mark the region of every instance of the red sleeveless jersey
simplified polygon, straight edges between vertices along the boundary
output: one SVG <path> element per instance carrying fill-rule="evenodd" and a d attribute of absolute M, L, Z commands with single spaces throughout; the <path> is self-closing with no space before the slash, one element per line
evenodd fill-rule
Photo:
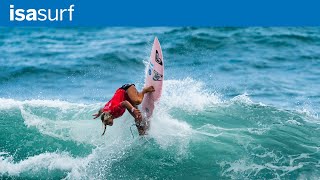
<path fill-rule="evenodd" d="M 113 118 L 117 118 L 123 115 L 126 109 L 125 107 L 122 107 L 121 102 L 127 100 L 126 91 L 123 89 L 118 89 L 115 93 L 114 95 L 108 103 L 107 102 L 103 109 L 103 112 L 109 112 L 112 116 Z"/>

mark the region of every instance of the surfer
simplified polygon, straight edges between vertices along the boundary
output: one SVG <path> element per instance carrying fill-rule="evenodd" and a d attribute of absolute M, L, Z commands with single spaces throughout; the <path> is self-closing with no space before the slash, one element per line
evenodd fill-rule
<path fill-rule="evenodd" d="M 145 88 L 140 92 L 138 92 L 134 84 L 126 84 L 121 87 L 117 89 L 113 97 L 106 103 L 104 107 L 99 110 L 97 114 L 93 114 L 94 118 L 95 119 L 101 116 L 101 120 L 104 125 L 104 131 L 102 135 L 104 135 L 106 130 L 107 125 L 112 126 L 113 124 L 113 120 L 120 117 L 124 114 L 126 108 L 130 114 L 135 118 L 136 125 L 138 129 L 140 135 L 144 134 L 144 129 L 142 125 L 140 125 L 140 124 L 142 120 L 142 116 L 140 111 L 137 107 L 137 105 L 141 104 L 142 101 L 144 97 L 144 94 L 152 92 L 156 91 L 155 90 L 153 86 L 150 86 Z"/>

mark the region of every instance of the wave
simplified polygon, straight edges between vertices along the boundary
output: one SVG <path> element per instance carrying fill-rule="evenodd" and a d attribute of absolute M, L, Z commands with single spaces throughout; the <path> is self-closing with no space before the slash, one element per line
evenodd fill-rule
<path fill-rule="evenodd" d="M 7 130 L 15 131 L 16 123 L 24 123 L 24 127 L 19 130 L 28 133 L 33 133 L 36 139 L 47 139 L 51 147 L 68 146 L 76 149 L 65 148 L 62 152 L 57 147 L 44 151 L 31 146 L 13 151 L 6 145 L 1 149 L 0 170 L 1 177 L 40 177 L 45 174 L 52 178 L 83 179 L 91 178 L 98 179 L 106 179 L 165 178 L 169 175 L 173 178 L 193 177 L 216 178 L 276 178 L 313 177 L 320 174 L 315 167 L 319 167 L 319 120 L 317 116 L 308 115 L 308 110 L 299 111 L 283 109 L 252 101 L 247 93 L 227 99 L 220 94 L 206 89 L 205 83 L 189 78 L 178 80 L 168 80 L 164 81 L 163 95 L 154 112 L 149 133 L 145 138 L 139 137 L 133 125 L 133 120 L 128 113 L 116 120 L 114 126 L 107 128 L 106 136 L 101 137 L 102 128 L 99 120 L 92 120 L 91 114 L 95 113 L 104 103 L 81 104 L 58 100 L 27 100 L 23 101 L 0 98 L 0 116 L 5 117 L 2 121 Z M 10 145 L 12 150 L 19 146 L 12 141 Z M 35 140 L 23 139 L 25 145 Z M 25 156 L 15 156 L 14 154 L 30 154 Z"/>

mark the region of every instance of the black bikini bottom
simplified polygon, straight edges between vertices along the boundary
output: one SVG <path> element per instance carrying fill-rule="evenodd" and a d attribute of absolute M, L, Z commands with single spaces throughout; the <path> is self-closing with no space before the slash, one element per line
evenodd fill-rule
<path fill-rule="evenodd" d="M 125 89 L 123 90 L 128 91 L 126 90 L 132 86 L 132 85 L 135 86 L 135 84 L 125 84 L 121 87 L 119 88 L 121 89 Z"/>

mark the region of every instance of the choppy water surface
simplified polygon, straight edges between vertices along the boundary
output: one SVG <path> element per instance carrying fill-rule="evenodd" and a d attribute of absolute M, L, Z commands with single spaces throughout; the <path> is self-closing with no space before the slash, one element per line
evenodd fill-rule
<path fill-rule="evenodd" d="M 79 28 L 73 29 L 51 28 L 0 28 L 0 178 L 31 179 L 37 178 L 60 179 L 179 179 L 183 178 L 192 179 L 200 177 L 210 179 L 318 179 L 320 175 L 320 121 L 318 116 L 320 99 L 320 28 L 154 28 Z M 145 63 L 149 56 L 154 36 L 158 36 L 162 46 L 166 68 L 163 95 L 155 110 L 149 135 L 143 138 L 138 137 L 136 130 L 132 127 L 134 138 L 129 130 L 134 121 L 128 113 L 116 120 L 113 127 L 107 127 L 107 136 L 101 137 L 102 129 L 101 123 L 92 119 L 91 115 L 110 98 L 115 90 L 124 83 L 134 82 L 140 90 L 143 86 Z"/>

